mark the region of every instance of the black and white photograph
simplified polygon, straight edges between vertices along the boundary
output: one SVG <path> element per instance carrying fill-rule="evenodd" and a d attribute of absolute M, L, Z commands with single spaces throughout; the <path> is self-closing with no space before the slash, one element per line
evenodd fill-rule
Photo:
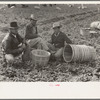
<path fill-rule="evenodd" d="M 78 4 L 70 3 L 63 4 L 51 3 L 36 4 L 12 3 L 8 2 L 10 3 L 0 4 L 0 82 L 99 82 L 100 80 L 100 4 L 96 3 L 92 4 L 86 4 L 82 3 Z"/>

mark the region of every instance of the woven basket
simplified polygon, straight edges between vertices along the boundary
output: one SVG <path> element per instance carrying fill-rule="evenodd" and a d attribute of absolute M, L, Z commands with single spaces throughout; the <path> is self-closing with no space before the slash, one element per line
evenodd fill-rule
<path fill-rule="evenodd" d="M 95 60 L 96 56 L 96 51 L 93 47 L 84 45 L 73 45 L 69 44 L 71 45 L 67 45 L 64 47 L 63 56 L 65 62 L 80 62 L 91 61 Z"/>
<path fill-rule="evenodd" d="M 50 57 L 50 53 L 44 50 L 37 49 L 35 50 L 30 51 L 32 52 L 32 62 L 34 65 L 45 66 L 46 66 L 48 62 Z"/>

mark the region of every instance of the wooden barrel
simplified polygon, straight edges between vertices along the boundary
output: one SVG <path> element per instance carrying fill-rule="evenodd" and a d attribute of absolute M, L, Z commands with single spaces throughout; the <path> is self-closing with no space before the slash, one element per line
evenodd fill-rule
<path fill-rule="evenodd" d="M 65 62 L 78 62 L 76 61 L 80 62 L 83 62 L 93 60 L 95 60 L 96 55 L 96 51 L 93 47 L 84 45 L 66 45 L 64 48 L 63 53 L 63 57 Z"/>

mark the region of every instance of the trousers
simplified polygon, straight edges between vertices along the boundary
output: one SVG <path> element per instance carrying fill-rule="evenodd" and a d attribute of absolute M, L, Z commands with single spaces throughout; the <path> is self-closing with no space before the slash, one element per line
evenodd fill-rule
<path fill-rule="evenodd" d="M 53 53 L 56 58 L 58 58 L 62 57 L 63 53 L 63 47 L 59 48 L 55 48 L 55 46 L 50 43 L 47 43 L 47 44 L 49 48 L 51 53 Z"/>
<path fill-rule="evenodd" d="M 29 44 L 31 48 L 42 49 L 48 51 L 46 50 L 50 50 L 49 49 L 45 40 L 40 37 L 39 37 L 32 39 L 28 40 L 28 44 Z"/>

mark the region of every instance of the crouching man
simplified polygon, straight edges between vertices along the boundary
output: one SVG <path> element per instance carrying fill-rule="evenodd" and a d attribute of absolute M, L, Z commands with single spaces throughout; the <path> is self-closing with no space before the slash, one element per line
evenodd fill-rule
<path fill-rule="evenodd" d="M 47 45 L 45 40 L 42 38 L 40 37 L 42 36 L 39 36 L 37 28 L 37 20 L 34 15 L 35 14 L 31 14 L 30 19 L 30 23 L 26 26 L 26 30 L 25 34 L 26 32 L 25 37 L 27 41 L 28 39 L 28 43 L 32 49 L 34 48 L 35 49 L 39 49 L 48 50 L 49 49 Z"/>
<path fill-rule="evenodd" d="M 49 41 L 48 46 L 50 50 L 52 55 L 51 58 L 52 60 L 52 58 L 57 59 L 61 58 L 63 54 L 63 49 L 66 43 L 68 44 L 72 44 L 72 42 L 67 36 L 65 33 L 61 32 L 60 27 L 61 29 L 61 25 L 60 22 L 56 22 L 53 24 L 53 28 L 54 32 L 51 37 L 51 39 L 52 40 L 48 41 L 48 43 Z"/>
<path fill-rule="evenodd" d="M 29 58 L 30 56 L 30 47 L 26 44 L 24 40 L 26 40 L 22 38 L 18 33 L 18 28 L 19 28 L 17 24 L 17 22 L 11 22 L 10 25 L 9 29 L 9 33 L 6 35 L 2 41 L 2 47 L 4 54 L 5 59 L 7 62 L 8 63 L 13 63 L 15 59 L 15 57 L 20 56 L 18 55 L 22 55 L 22 60 L 25 61 L 26 59 L 25 60 L 26 55 L 29 60 L 28 56 Z"/>

